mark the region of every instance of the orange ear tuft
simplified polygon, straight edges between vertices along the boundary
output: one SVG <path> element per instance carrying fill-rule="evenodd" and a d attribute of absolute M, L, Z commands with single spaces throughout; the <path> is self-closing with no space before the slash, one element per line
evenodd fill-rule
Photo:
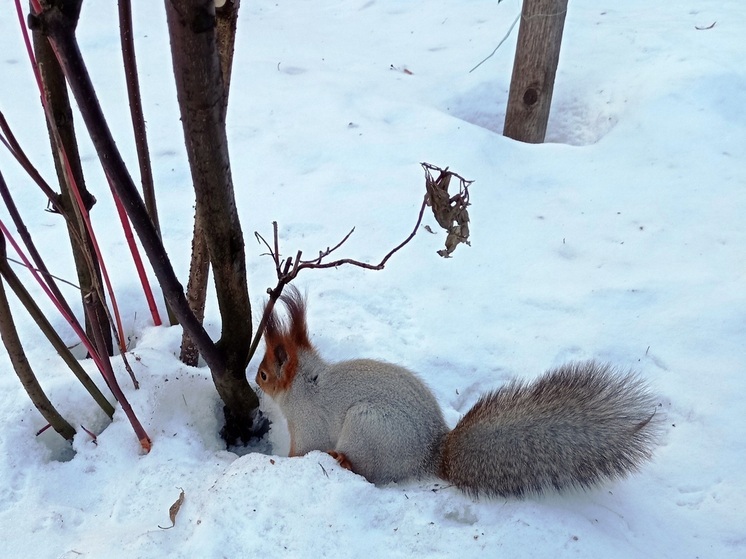
<path fill-rule="evenodd" d="M 280 297 L 287 309 L 290 322 L 288 334 L 294 345 L 299 349 L 311 349 L 312 347 L 308 334 L 306 315 L 306 304 L 304 298 L 294 286 L 288 285 L 285 293 Z"/>
<path fill-rule="evenodd" d="M 263 335 L 267 346 L 273 345 L 285 336 L 284 328 L 282 322 L 278 316 L 274 307 L 267 317 Z M 266 313 L 267 306 L 265 302 L 263 313 Z"/>

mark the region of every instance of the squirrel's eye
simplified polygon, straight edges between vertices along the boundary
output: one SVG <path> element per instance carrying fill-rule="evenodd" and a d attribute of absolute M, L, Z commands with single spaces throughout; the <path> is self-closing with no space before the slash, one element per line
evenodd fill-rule
<path fill-rule="evenodd" d="M 266 372 L 262 370 L 261 372 L 260 370 L 260 376 L 262 380 L 266 382 L 267 380 L 267 376 Z"/>

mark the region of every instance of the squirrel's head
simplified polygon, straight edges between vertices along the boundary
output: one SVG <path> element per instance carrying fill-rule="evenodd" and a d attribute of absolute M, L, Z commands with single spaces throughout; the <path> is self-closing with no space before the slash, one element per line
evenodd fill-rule
<path fill-rule="evenodd" d="M 255 380 L 261 389 L 271 397 L 284 392 L 289 389 L 297 373 L 298 365 L 298 355 L 300 351 L 313 349 L 308 336 L 306 318 L 305 301 L 297 289 L 292 286 L 287 286 L 285 294 L 279 298 L 287 308 L 288 322 L 284 322 L 273 309 L 267 318 L 264 337 L 266 347 L 264 356 L 259 366 Z"/>

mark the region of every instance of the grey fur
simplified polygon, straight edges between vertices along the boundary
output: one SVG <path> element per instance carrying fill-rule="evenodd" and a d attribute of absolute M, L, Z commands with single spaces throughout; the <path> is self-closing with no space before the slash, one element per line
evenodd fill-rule
<path fill-rule="evenodd" d="M 322 359 L 308 340 L 304 302 L 297 290 L 291 289 L 282 298 L 290 314 L 289 326 L 271 315 L 266 336 L 269 349 L 257 373 L 257 383 L 265 385 L 287 418 L 296 456 L 315 450 L 334 452 L 342 464 L 377 484 L 435 475 L 442 477 L 472 496 L 513 497 L 594 486 L 604 481 L 625 476 L 650 458 L 661 426 L 655 415 L 656 403 L 645 384 L 637 375 L 616 371 L 612 367 L 592 361 L 570 364 L 551 370 L 530 385 L 516 381 L 482 397 L 450 433 L 434 395 L 416 375 L 402 367 L 378 361 L 361 359 L 330 364 Z"/>
<path fill-rule="evenodd" d="M 531 384 L 515 382 L 482 397 L 447 437 L 443 449 L 441 475 L 471 495 L 522 497 L 527 494 L 539 494 L 545 491 L 592 487 L 605 480 L 622 477 L 638 469 L 641 463 L 650 458 L 661 425 L 655 416 L 656 403 L 645 384 L 634 374 L 618 372 L 608 365 L 590 361 L 565 365 L 550 371 Z"/>
<path fill-rule="evenodd" d="M 420 379 L 404 368 L 382 362 L 363 359 L 327 364 L 314 351 L 302 351 L 299 356 L 299 374 L 289 391 L 274 398 L 290 423 L 295 425 L 295 452 L 301 455 L 313 450 L 333 450 L 345 454 L 352 464 L 355 471 L 370 481 L 379 484 L 435 473 L 436 448 L 433 442 L 442 439 L 448 430 L 441 411 L 433 395 Z"/>

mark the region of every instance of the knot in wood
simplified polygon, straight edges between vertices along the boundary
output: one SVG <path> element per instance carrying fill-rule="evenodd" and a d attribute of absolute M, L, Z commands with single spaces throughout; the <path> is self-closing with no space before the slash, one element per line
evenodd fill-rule
<path fill-rule="evenodd" d="M 528 89 L 524 92 L 523 99 L 524 104 L 530 107 L 537 103 L 539 98 L 539 91 L 534 87 Z"/>

